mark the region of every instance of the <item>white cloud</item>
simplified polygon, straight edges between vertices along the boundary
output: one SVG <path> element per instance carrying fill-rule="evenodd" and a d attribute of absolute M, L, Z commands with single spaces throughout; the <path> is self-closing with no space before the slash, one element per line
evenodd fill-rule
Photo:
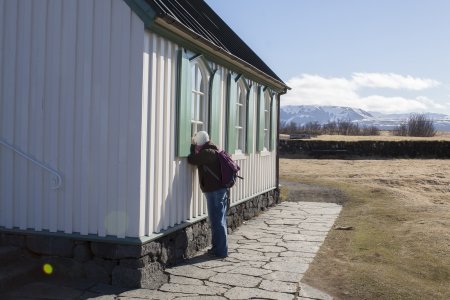
<path fill-rule="evenodd" d="M 421 95 L 411 98 L 405 97 L 401 95 L 390 97 L 378 95 L 375 89 L 373 95 L 366 96 L 362 96 L 358 93 L 362 87 L 380 88 L 403 89 L 416 91 L 438 86 L 440 82 L 430 79 L 423 79 L 395 74 L 367 73 L 354 73 L 350 79 L 344 78 L 327 78 L 317 75 L 303 74 L 288 81 L 286 84 L 292 88 L 287 94 L 282 97 L 282 105 L 323 105 L 346 106 L 387 113 L 423 112 L 428 111 L 445 110 L 450 111 L 450 106 L 439 103 Z"/>
<path fill-rule="evenodd" d="M 397 74 L 389 73 L 353 73 L 351 81 L 359 87 L 382 88 L 398 89 L 417 90 L 421 90 L 438 86 L 441 82 L 431 79 L 416 78 L 411 76 L 405 76 Z"/>

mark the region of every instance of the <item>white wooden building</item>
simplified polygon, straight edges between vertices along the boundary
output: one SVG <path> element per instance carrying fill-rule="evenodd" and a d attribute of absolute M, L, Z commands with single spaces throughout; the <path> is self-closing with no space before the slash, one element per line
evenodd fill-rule
<path fill-rule="evenodd" d="M 143 0 L 0 0 L 0 230 L 77 236 L 81 238 L 150 240 L 204 218 L 206 214 L 206 205 L 199 187 L 195 168 L 186 162 L 192 133 L 197 130 L 208 130 L 212 141 L 232 154 L 241 167 L 242 180 L 232 189 L 232 206 L 277 188 L 277 127 L 280 95 L 286 92 L 287 87 L 261 60 L 203 1 Z"/>

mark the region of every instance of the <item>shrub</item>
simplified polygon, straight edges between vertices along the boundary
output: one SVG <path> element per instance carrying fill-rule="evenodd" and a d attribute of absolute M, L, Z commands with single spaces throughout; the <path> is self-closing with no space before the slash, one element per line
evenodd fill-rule
<path fill-rule="evenodd" d="M 360 135 L 367 136 L 375 136 L 380 135 L 380 131 L 377 127 L 372 125 L 372 126 L 363 127 L 360 132 Z"/>
<path fill-rule="evenodd" d="M 283 124 L 280 130 L 281 133 L 288 134 L 296 134 L 319 135 L 325 134 L 334 135 L 354 135 L 352 136 L 365 135 L 367 136 L 372 135 L 380 135 L 380 130 L 375 126 L 364 127 L 360 128 L 359 125 L 348 120 L 340 120 L 337 122 L 330 122 L 326 124 L 322 125 L 316 121 L 314 122 L 309 122 L 302 126 L 297 126 L 295 123 Z"/>
<path fill-rule="evenodd" d="M 430 137 L 435 136 L 436 132 L 433 121 L 429 119 L 423 114 L 412 114 L 407 122 L 403 123 L 393 131 L 393 135 L 403 136 L 426 137 Z"/>

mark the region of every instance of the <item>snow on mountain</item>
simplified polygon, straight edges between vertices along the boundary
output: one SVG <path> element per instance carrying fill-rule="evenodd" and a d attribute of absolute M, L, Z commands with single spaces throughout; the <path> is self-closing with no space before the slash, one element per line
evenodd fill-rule
<path fill-rule="evenodd" d="M 362 126 L 375 126 L 381 129 L 389 130 L 392 129 L 408 119 L 411 114 L 385 114 L 377 112 L 370 112 L 360 109 L 348 107 L 334 106 L 323 106 L 302 105 L 298 106 L 282 106 L 280 112 L 280 123 L 283 126 L 292 122 L 297 124 L 297 126 L 302 126 L 310 122 L 317 122 L 321 124 L 324 124 L 335 121 L 349 121 L 357 123 Z M 434 113 L 425 113 L 426 117 L 433 120 L 437 130 L 446 131 L 450 131 L 450 116 Z"/>
<path fill-rule="evenodd" d="M 354 121 L 373 118 L 373 116 L 368 112 L 361 109 L 357 109 L 348 107 L 334 106 L 320 106 L 303 105 L 299 106 L 285 106 L 281 107 L 280 115 L 281 125 L 288 124 L 292 122 L 298 125 L 304 125 L 310 122 L 318 122 L 321 124 L 325 124 L 334 121 L 345 120 Z"/>

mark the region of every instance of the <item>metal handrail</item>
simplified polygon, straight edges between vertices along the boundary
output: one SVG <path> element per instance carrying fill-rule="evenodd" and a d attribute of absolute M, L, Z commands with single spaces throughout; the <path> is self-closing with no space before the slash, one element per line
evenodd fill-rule
<path fill-rule="evenodd" d="M 38 161 L 26 153 L 20 150 L 11 144 L 8 143 L 4 140 L 0 138 L 0 145 L 2 145 L 11 150 L 22 157 L 30 161 L 36 165 L 44 169 L 53 175 L 51 179 L 50 180 L 50 188 L 53 189 L 59 189 L 62 184 L 62 177 L 59 173 L 59 172 L 49 167 L 43 163 Z"/>

